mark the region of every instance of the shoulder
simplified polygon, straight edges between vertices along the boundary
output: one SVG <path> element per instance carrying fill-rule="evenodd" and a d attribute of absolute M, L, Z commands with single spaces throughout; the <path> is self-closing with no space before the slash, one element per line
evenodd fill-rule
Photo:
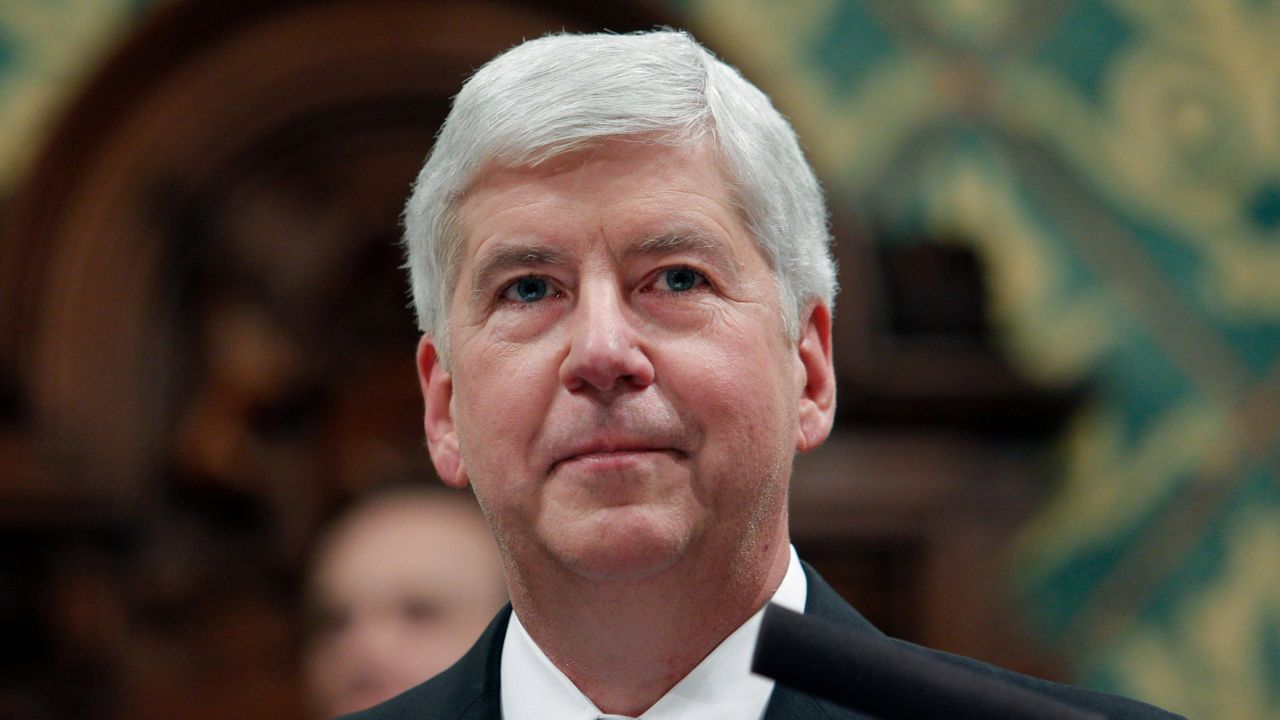
<path fill-rule="evenodd" d="M 1126 698 L 1053 682 L 1017 673 L 972 659 L 931 649 L 896 639 L 887 639 L 890 643 L 906 652 L 926 656 L 934 660 L 1042 695 L 1079 709 L 1099 713 L 1112 720 L 1175 720 L 1178 716 L 1150 705 Z M 809 590 L 806 612 L 857 631 L 872 633 L 881 638 L 886 637 L 838 595 L 811 566 L 804 565 Z"/>
<path fill-rule="evenodd" d="M 892 643 L 910 652 L 922 654 L 963 669 L 983 675 L 1007 684 L 1022 688 L 1078 709 L 1098 713 L 1110 720 L 1176 720 L 1181 717 L 1157 707 L 1128 698 L 1050 681 L 1014 672 L 969 658 L 927 648 L 894 639 Z"/>
<path fill-rule="evenodd" d="M 510 605 L 506 605 L 498 614 L 467 654 L 447 670 L 427 681 L 385 702 L 364 711 L 345 716 L 338 720 L 496 720 L 500 717 L 500 672 L 501 652 L 511 611 Z"/>

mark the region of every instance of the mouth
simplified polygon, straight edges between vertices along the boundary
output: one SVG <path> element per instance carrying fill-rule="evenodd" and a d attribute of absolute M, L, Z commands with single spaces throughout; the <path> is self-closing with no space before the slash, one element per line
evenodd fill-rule
<path fill-rule="evenodd" d="M 587 464 L 601 467 L 621 465 L 642 460 L 647 457 L 657 454 L 664 454 L 678 458 L 683 457 L 684 453 L 675 448 L 640 442 L 591 442 L 571 449 L 556 459 L 551 466 L 552 471 L 563 466 L 573 464 Z"/>

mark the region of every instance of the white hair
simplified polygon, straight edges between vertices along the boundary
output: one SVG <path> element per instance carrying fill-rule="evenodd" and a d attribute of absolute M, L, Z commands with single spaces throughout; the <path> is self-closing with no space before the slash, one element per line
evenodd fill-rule
<path fill-rule="evenodd" d="M 789 123 L 757 88 L 682 31 L 662 30 L 635 34 L 551 35 L 520 44 L 487 63 L 463 85 L 416 182 L 404 214 L 407 266 L 420 330 L 433 338 L 443 360 L 448 358 L 448 306 L 455 288 L 461 239 L 457 218 L 458 207 L 478 172 L 488 164 L 510 167 L 529 166 L 609 138 L 628 137 L 668 145 L 690 145 L 709 139 L 747 226 L 774 273 L 779 290 L 785 329 L 798 338 L 800 315 L 808 304 L 818 299 L 833 308 L 836 283 L 826 208 L 821 189 Z"/>

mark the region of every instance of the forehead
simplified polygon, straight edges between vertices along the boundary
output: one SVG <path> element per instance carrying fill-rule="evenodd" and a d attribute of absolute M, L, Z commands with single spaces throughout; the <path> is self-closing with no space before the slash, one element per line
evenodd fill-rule
<path fill-rule="evenodd" d="M 353 588 L 434 582 L 436 577 L 458 572 L 456 566 L 474 564 L 478 553 L 470 550 L 491 543 L 486 526 L 478 513 L 448 501 L 425 498 L 386 498 L 359 509 L 335 525 L 319 550 L 315 571 L 316 585 L 327 591 L 346 592 Z"/>
<path fill-rule="evenodd" d="M 725 175 L 708 144 L 671 145 L 625 140 L 609 140 L 550 159 L 531 167 L 487 167 L 480 172 L 459 206 L 462 263 L 466 264 L 494 240 L 551 241 L 599 236 L 630 239 L 682 233 L 738 239 L 749 237 Z"/>

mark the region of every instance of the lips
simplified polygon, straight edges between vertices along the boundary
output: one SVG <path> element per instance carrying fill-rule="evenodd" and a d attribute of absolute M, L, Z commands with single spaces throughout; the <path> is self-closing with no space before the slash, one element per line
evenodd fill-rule
<path fill-rule="evenodd" d="M 683 416 L 668 404 L 660 402 L 639 402 L 640 397 L 628 402 L 617 402 L 602 406 L 559 407 L 544 425 L 546 432 L 538 441 L 538 454 L 547 475 L 569 462 L 584 461 L 606 464 L 610 462 L 625 463 L 630 456 L 652 453 L 663 453 L 678 459 L 688 458 L 702 442 L 699 426 L 691 418 Z"/>
<path fill-rule="evenodd" d="M 629 455 L 645 453 L 672 453 L 683 455 L 681 451 L 668 445 L 648 441 L 629 439 L 597 439 L 570 446 L 565 452 L 558 453 L 551 465 L 552 470 L 565 463 L 582 460 L 589 461 L 597 460 L 622 459 Z"/>

